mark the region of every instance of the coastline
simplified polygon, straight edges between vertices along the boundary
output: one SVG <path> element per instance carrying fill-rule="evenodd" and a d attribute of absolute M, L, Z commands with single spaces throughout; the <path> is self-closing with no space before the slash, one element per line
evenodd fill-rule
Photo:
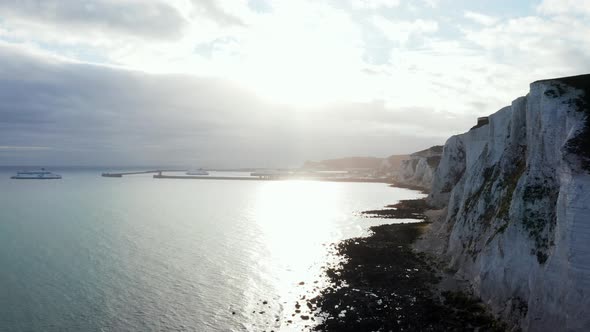
<path fill-rule="evenodd" d="M 344 182 L 367 183 L 382 183 L 391 184 L 392 182 L 386 178 L 349 178 L 305 177 L 275 177 L 271 178 L 257 177 L 241 177 L 219 176 L 201 176 L 179 175 L 159 175 L 157 174 L 152 176 L 155 179 L 198 180 L 227 180 L 250 181 L 280 181 L 297 180 L 312 181 L 335 182 Z"/>
<path fill-rule="evenodd" d="M 424 194 L 429 194 L 430 192 L 430 188 L 418 185 L 404 183 L 394 180 L 393 180 L 389 182 L 391 187 L 406 189 L 408 189 L 418 191 Z"/>
<path fill-rule="evenodd" d="M 506 331 L 506 325 L 494 319 L 481 302 L 462 291 L 461 286 L 441 270 L 438 258 L 413 250 L 413 244 L 429 226 L 426 210 L 427 206 L 424 199 L 401 201 L 384 209 L 363 212 L 369 217 L 400 219 L 410 218 L 424 220 L 416 223 L 388 224 L 371 227 L 372 234 L 366 237 L 347 239 L 335 245 L 335 254 L 341 259 L 341 263 L 329 266 L 324 270 L 332 285 L 320 291 L 320 295 L 307 301 L 307 305 L 313 312 L 319 323 L 314 329 L 318 331 L 368 331 L 372 330 L 399 331 L 479 330 L 492 331 Z"/>

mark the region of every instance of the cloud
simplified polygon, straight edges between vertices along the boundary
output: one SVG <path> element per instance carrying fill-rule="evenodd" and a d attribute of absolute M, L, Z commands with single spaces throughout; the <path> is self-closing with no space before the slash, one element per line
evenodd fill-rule
<path fill-rule="evenodd" d="M 464 13 L 464 17 L 478 24 L 486 26 L 490 26 L 495 24 L 498 20 L 497 18 L 479 13 L 474 12 L 470 11 L 465 11 Z"/>
<path fill-rule="evenodd" d="M 388 39 L 404 44 L 408 42 L 412 37 L 419 38 L 427 34 L 431 34 L 439 30 L 438 22 L 431 20 L 427 20 L 419 19 L 411 21 L 403 20 L 390 20 L 380 16 L 374 16 L 372 21 L 373 25 L 379 29 Z"/>
<path fill-rule="evenodd" d="M 177 75 L 154 75 L 114 68 L 53 60 L 3 45 L 0 49 L 0 66 L 2 73 L 0 83 L 0 141 L 5 148 L 0 150 L 0 164 L 24 164 L 153 165 L 200 165 L 214 167 L 259 166 L 298 166 L 303 160 L 359 154 L 387 155 L 399 152 L 406 152 L 442 141 L 440 131 L 421 119 L 424 114 L 411 110 L 394 110 L 382 104 L 371 103 L 345 104 L 306 110 L 298 109 L 266 101 L 240 86 L 225 80 Z M 416 133 L 403 132 L 397 123 L 413 124 L 405 128 L 420 128 L 420 137 L 410 144 L 397 144 Z M 39 149 L 14 147 L 44 147 Z"/>
<path fill-rule="evenodd" d="M 517 70 L 527 72 L 527 76 L 535 75 L 539 78 L 551 76 L 562 76 L 583 73 L 587 71 L 590 57 L 590 25 L 587 20 L 579 18 L 562 16 L 548 18 L 528 16 L 508 20 L 492 27 L 477 30 L 466 30 L 465 35 L 466 39 L 482 47 L 494 57 L 492 61 L 497 62 L 508 63 Z"/>
<path fill-rule="evenodd" d="M 38 146 L 0 146 L 0 150 L 5 150 L 24 151 L 22 150 L 29 151 L 35 151 L 50 150 L 52 149 L 48 147 Z"/>
<path fill-rule="evenodd" d="M 566 14 L 573 15 L 590 15 L 590 0 L 543 0 L 537 7 L 537 11 L 543 14 L 550 15 L 562 15 Z"/>
<path fill-rule="evenodd" d="M 195 7 L 196 11 L 201 11 L 203 15 L 213 20 L 222 26 L 245 26 L 245 23 L 237 16 L 235 16 L 227 12 L 224 8 L 219 5 L 220 1 L 216 0 L 191 0 Z"/>
<path fill-rule="evenodd" d="M 400 0 L 350 0 L 350 3 L 354 9 L 371 9 L 388 8 L 392 8 L 400 6 Z"/>
<path fill-rule="evenodd" d="M 424 4 L 429 7 L 432 8 L 437 8 L 439 6 L 440 0 L 423 0 Z"/>
<path fill-rule="evenodd" d="M 154 1 L 144 2 L 126 0 L 121 1 L 101 0 L 88 1 L 68 0 L 5 0 L 0 3 L 0 16 L 7 21 L 28 21 L 32 24 L 40 24 L 51 29 L 59 27 L 67 34 L 73 32 L 78 33 L 82 30 L 100 33 L 109 31 L 146 38 L 164 39 L 179 38 L 186 23 L 184 19 L 175 8 L 164 3 Z"/>

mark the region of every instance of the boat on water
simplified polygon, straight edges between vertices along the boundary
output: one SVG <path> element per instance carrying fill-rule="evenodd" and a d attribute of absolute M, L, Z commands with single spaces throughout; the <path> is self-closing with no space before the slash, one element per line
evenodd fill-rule
<path fill-rule="evenodd" d="M 54 179 L 62 179 L 61 175 L 55 174 L 44 169 L 39 170 L 41 171 L 19 171 L 16 175 L 11 177 L 11 179 L 31 179 L 35 180 Z"/>
<path fill-rule="evenodd" d="M 209 175 L 209 172 L 201 168 L 197 170 L 191 170 L 186 172 L 186 175 L 199 176 L 205 176 Z"/>

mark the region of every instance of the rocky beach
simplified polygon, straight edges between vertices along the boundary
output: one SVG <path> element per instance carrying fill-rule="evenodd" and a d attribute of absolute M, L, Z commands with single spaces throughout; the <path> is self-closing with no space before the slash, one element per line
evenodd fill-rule
<path fill-rule="evenodd" d="M 312 319 L 320 323 L 312 328 L 318 331 L 505 331 L 505 326 L 494 319 L 485 309 L 482 303 L 470 296 L 457 290 L 448 290 L 438 285 L 444 277 L 435 259 L 425 254 L 415 252 L 412 248 L 413 242 L 422 235 L 428 224 L 423 213 L 427 207 L 423 199 L 402 201 L 383 210 L 365 211 L 365 215 L 397 219 L 417 218 L 424 221 L 413 223 L 393 224 L 371 227 L 372 234 L 366 237 L 348 239 L 332 246 L 333 253 L 341 258 L 340 262 L 327 267 L 325 272 L 330 282 L 330 286 L 320 291 L 318 296 L 307 299 L 303 296 L 294 306 L 294 315 L 306 320 Z"/>

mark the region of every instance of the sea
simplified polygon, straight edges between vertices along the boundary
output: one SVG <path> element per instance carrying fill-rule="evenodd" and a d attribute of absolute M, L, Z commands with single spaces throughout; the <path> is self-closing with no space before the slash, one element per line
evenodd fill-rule
<path fill-rule="evenodd" d="M 293 306 L 304 296 L 313 297 L 327 282 L 323 274 L 325 265 L 336 263 L 332 244 L 344 239 L 368 234 L 370 226 L 386 223 L 414 221 L 365 218 L 360 211 L 378 209 L 401 200 L 422 197 L 418 192 L 377 183 L 344 183 L 309 181 L 259 181 L 154 179 L 150 174 L 111 178 L 100 177 L 100 169 L 50 169 L 63 176 L 62 180 L 11 180 L 16 169 L 2 168 L 0 172 L 0 331 L 301 331 L 309 328 L 321 318 L 302 319 Z M 248 176 L 248 173 L 212 172 L 210 176 Z"/>

